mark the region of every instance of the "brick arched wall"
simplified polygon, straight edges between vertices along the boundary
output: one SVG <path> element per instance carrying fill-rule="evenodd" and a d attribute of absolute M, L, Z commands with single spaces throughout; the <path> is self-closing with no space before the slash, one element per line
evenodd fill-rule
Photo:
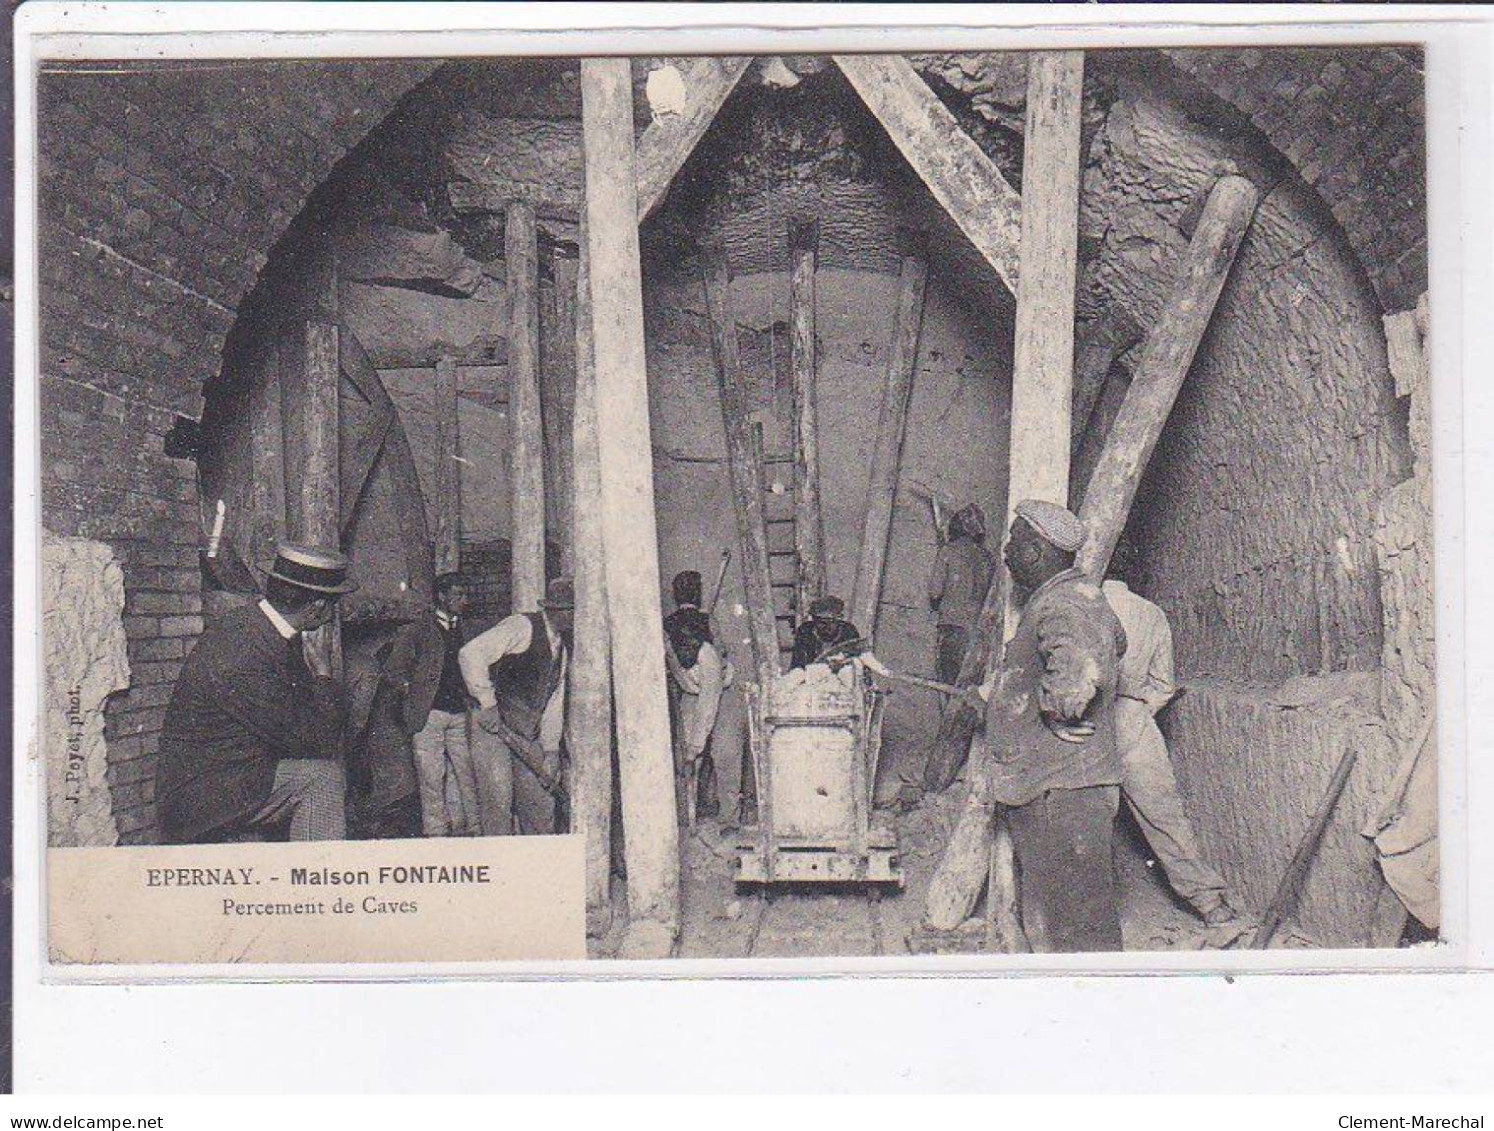
<path fill-rule="evenodd" d="M 1384 46 L 1361 51 L 1319 47 L 1239 50 L 1176 49 L 1163 52 L 1176 67 L 1245 114 L 1331 208 L 1367 272 L 1387 314 L 1413 308 L 1427 285 L 1426 156 L 1424 87 L 1420 47 Z"/>
<path fill-rule="evenodd" d="M 189 645 L 202 627 L 197 553 L 203 535 L 193 461 L 167 457 L 164 440 L 179 415 L 198 417 L 204 381 L 219 369 L 226 335 L 277 239 L 338 161 L 440 64 L 430 61 L 371 62 L 355 67 L 329 62 L 245 62 L 204 60 L 107 70 L 108 64 L 45 65 L 39 78 L 40 407 L 43 515 L 50 531 L 107 542 L 124 567 L 131 687 L 110 701 L 106 719 L 110 783 L 120 838 L 128 844 L 153 837 L 152 764 L 166 703 Z"/>

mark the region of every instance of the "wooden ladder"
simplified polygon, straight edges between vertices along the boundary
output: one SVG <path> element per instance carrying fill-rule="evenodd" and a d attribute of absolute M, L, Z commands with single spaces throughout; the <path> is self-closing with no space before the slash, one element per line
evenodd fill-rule
<path fill-rule="evenodd" d="M 759 486 L 762 497 L 774 614 L 780 653 L 786 669 L 792 650 L 795 629 L 804 610 L 800 609 L 801 570 L 796 547 L 793 484 L 794 456 L 769 454 L 764 451 L 764 430 L 761 420 L 752 423 L 753 439 L 761 478 Z"/>

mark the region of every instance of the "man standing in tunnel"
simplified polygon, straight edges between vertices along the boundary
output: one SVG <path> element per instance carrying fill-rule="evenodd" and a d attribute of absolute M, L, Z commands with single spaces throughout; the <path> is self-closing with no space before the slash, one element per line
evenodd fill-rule
<path fill-rule="evenodd" d="M 435 609 L 400 633 L 382 678 L 397 693 L 406 732 L 411 736 L 419 799 L 422 831 L 426 836 L 478 835 L 481 831 L 475 770 L 470 744 L 470 700 L 458 660 L 461 647 L 479 633 L 466 620 L 467 594 L 465 578 L 458 572 L 445 572 L 435 578 Z"/>
<path fill-rule="evenodd" d="M 978 622 L 994 568 L 994 560 L 984 544 L 986 533 L 985 514 L 977 504 L 971 502 L 950 519 L 946 537 L 938 549 L 928 587 L 929 602 L 937 617 L 937 642 L 935 678 L 949 684 L 957 684 L 971 631 Z"/>
<path fill-rule="evenodd" d="M 458 661 L 468 692 L 477 703 L 472 740 L 482 832 L 486 835 L 555 833 L 560 825 L 559 806 L 564 792 L 561 752 L 565 712 L 565 681 L 573 626 L 574 588 L 570 578 L 552 579 L 538 611 L 512 614 L 461 647 Z"/>
<path fill-rule="evenodd" d="M 1172 631 L 1164 610 L 1131 589 L 1125 579 L 1134 575 L 1136 559 L 1134 543 L 1123 537 L 1112 556 L 1109 578 L 1103 582 L 1103 594 L 1125 630 L 1128 646 L 1120 665 L 1116 715 L 1117 737 L 1123 772 L 1122 793 L 1127 805 L 1175 891 L 1211 927 L 1225 923 L 1237 915 L 1227 900 L 1225 881 L 1203 859 L 1192 826 L 1185 812 L 1168 751 L 1155 717 L 1176 695 Z"/>
<path fill-rule="evenodd" d="M 723 693 L 734 677 L 732 667 L 716 647 L 709 614 L 702 607 L 702 579 L 699 571 L 685 570 L 674 577 L 671 590 L 677 608 L 664 619 L 667 667 L 678 696 L 678 731 L 676 742 L 684 788 L 696 788 L 695 815 L 708 818 L 719 815 L 720 804 L 712 752 L 712 738 Z"/>
<path fill-rule="evenodd" d="M 1004 557 L 1019 596 L 1025 597 L 1019 622 L 999 668 L 977 694 L 984 701 L 987 745 L 992 753 L 994 798 L 1005 807 L 1019 868 L 1023 927 L 1039 952 L 1116 951 L 1123 947 L 1112 855 L 1113 824 L 1118 810 L 1121 770 L 1116 744 L 1115 703 L 1120 658 L 1126 651 L 1125 633 L 1098 587 L 1073 566 L 1076 552 L 1084 542 L 1085 526 L 1072 512 L 1052 502 L 1028 500 L 1017 504 Z"/>

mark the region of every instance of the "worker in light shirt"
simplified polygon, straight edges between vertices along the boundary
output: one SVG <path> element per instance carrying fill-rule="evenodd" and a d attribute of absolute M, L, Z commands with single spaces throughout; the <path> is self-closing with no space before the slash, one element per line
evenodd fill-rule
<path fill-rule="evenodd" d="M 1176 893 L 1190 905 L 1209 927 L 1218 926 L 1236 917 L 1223 877 L 1205 860 L 1186 812 L 1164 738 L 1154 718 L 1178 693 L 1174 677 L 1173 639 L 1167 616 L 1160 607 L 1131 590 L 1123 577 L 1136 571 L 1135 547 L 1122 539 L 1111 561 L 1112 576 L 1103 582 L 1102 593 L 1124 629 L 1130 646 L 1120 662 L 1116 711 L 1117 740 L 1122 764 L 1122 796 Z"/>
<path fill-rule="evenodd" d="M 542 834 L 560 831 L 564 790 L 561 749 L 565 713 L 565 680 L 572 637 L 574 589 L 570 578 L 551 580 L 538 611 L 510 615 L 463 646 L 458 661 L 468 692 L 476 702 L 472 741 L 483 835 Z"/>
<path fill-rule="evenodd" d="M 723 694 L 734 680 L 734 668 L 715 642 L 710 616 L 702 607 L 702 580 L 699 571 L 685 570 L 676 575 L 671 586 L 676 609 L 664 618 L 666 665 L 676 693 L 677 723 L 676 743 L 677 767 L 683 780 L 683 788 L 696 790 L 694 814 L 706 819 L 719 815 L 720 806 L 712 741 Z"/>

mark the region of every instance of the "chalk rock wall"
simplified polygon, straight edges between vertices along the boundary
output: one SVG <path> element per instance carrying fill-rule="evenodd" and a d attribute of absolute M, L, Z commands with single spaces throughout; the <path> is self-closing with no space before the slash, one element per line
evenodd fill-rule
<path fill-rule="evenodd" d="M 1441 924 L 1437 748 L 1435 727 L 1435 605 L 1431 455 L 1430 368 L 1426 341 L 1428 306 L 1424 294 L 1416 309 L 1387 316 L 1385 325 L 1397 390 L 1409 399 L 1410 434 L 1415 455 L 1414 476 L 1393 488 L 1382 501 L 1375 537 L 1384 615 L 1381 710 L 1401 756 L 1397 773 L 1380 810 L 1363 831 L 1374 836 L 1385 877 L 1407 908 L 1423 925 L 1435 929 Z"/>
<path fill-rule="evenodd" d="M 1435 596 L 1433 562 L 1432 456 L 1430 368 L 1426 354 L 1427 308 L 1425 295 L 1416 310 L 1390 315 L 1385 321 L 1397 392 L 1410 400 L 1410 436 L 1414 452 L 1414 475 L 1387 492 L 1378 515 L 1376 542 L 1384 620 L 1382 710 L 1398 742 L 1407 748 L 1415 743 L 1435 707 Z"/>
<path fill-rule="evenodd" d="M 463 366 L 458 368 L 458 447 L 461 487 L 461 528 L 464 539 L 483 541 L 511 536 L 506 370 L 501 367 Z M 434 494 L 435 475 L 434 368 L 405 368 L 379 371 L 408 435 L 426 508 L 428 528 L 435 529 L 436 501 Z"/>
<path fill-rule="evenodd" d="M 1204 854 L 1221 869 L 1241 909 L 1259 913 L 1268 905 L 1319 805 L 1339 761 L 1352 746 L 1358 759 L 1310 867 L 1290 927 L 1301 940 L 1325 946 L 1360 947 L 1371 945 L 1374 913 L 1384 885 L 1375 863 L 1375 850 L 1360 830 L 1378 809 L 1399 757 L 1378 714 L 1378 679 L 1366 672 L 1294 679 L 1271 691 L 1255 691 L 1222 684 L 1192 683 L 1161 717 L 1188 813 L 1193 817 Z"/>
<path fill-rule="evenodd" d="M 42 623 L 45 673 L 43 739 L 48 809 L 48 844 L 57 847 L 113 845 L 119 840 L 112 814 L 108 759 L 104 734 L 104 706 L 110 695 L 129 686 L 130 676 L 123 619 L 124 587 L 122 568 L 108 545 L 84 539 L 58 536 L 43 531 Z"/>
<path fill-rule="evenodd" d="M 1380 496 L 1410 469 L 1405 428 L 1397 413 L 1376 300 L 1336 225 L 1318 200 L 1244 137 L 1219 136 L 1187 118 L 1184 108 L 1134 84 L 1125 84 L 1091 150 L 1082 196 L 1082 228 L 1099 252 L 1084 265 L 1081 307 L 1096 311 L 1119 304 L 1144 328 L 1158 318 L 1179 256 L 1186 246 L 1185 219 L 1224 161 L 1233 161 L 1265 191 L 1200 351 L 1142 484 L 1132 525 L 1147 565 L 1147 595 L 1165 607 L 1173 619 L 1180 668 L 1189 675 L 1257 682 L 1282 681 L 1298 674 L 1374 668 L 1381 658 L 1381 614 L 1374 551 L 1375 512 Z"/>

